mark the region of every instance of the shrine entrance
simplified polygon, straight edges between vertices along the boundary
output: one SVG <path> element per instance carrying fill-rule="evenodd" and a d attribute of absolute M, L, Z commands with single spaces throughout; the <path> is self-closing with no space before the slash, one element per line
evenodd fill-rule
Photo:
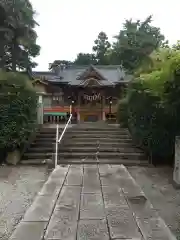
<path fill-rule="evenodd" d="M 91 89 L 86 90 L 82 92 L 81 91 L 80 106 L 80 112 L 79 110 L 80 117 L 80 121 L 83 122 L 96 122 L 102 120 L 102 113 L 103 109 L 102 100 L 103 97 L 100 92 L 99 89 L 95 91 L 96 90 L 92 91 Z"/>

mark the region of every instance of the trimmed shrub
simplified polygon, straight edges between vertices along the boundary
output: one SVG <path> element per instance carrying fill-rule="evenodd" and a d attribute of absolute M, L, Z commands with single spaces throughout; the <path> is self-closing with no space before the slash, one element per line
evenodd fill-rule
<path fill-rule="evenodd" d="M 36 123 L 37 115 L 36 111 L 37 107 L 37 101 L 36 94 L 34 91 L 30 81 L 23 74 L 13 73 L 7 73 L 1 72 L 0 75 L 0 149 L 4 156 L 8 152 L 12 151 L 18 148 L 21 150 L 26 142 L 31 133 L 36 127 Z"/>
<path fill-rule="evenodd" d="M 117 115 L 118 119 L 118 123 L 123 127 L 128 127 L 128 99 L 126 98 L 122 99 L 121 99 L 118 104 L 118 109 L 117 113 L 118 113 Z"/>
<path fill-rule="evenodd" d="M 140 81 L 134 81 L 131 85 L 129 92 L 129 96 L 128 121 L 129 129 L 134 141 L 140 147 L 150 156 L 157 162 L 161 161 L 162 159 L 167 162 L 172 159 L 174 152 L 174 133 L 171 128 L 171 118 L 169 114 L 166 110 L 159 96 L 145 86 L 143 86 L 147 84 Z"/>

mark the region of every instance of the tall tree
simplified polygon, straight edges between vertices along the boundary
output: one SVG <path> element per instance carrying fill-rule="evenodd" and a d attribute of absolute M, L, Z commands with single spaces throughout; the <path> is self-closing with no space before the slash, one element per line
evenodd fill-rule
<path fill-rule="evenodd" d="M 37 24 L 34 19 L 34 11 L 32 6 L 29 0 L 2 0 L 0 4 L 0 9 L 2 9 L 4 14 L 3 13 L 3 18 L 0 19 L 0 32 L 3 40 L 3 44 L 0 52 L 0 57 L 1 67 L 9 70 L 16 71 L 17 67 L 21 69 L 27 69 L 30 67 L 35 66 L 31 58 L 36 56 L 39 54 L 40 48 L 36 43 L 37 35 L 34 29 Z"/>
<path fill-rule="evenodd" d="M 93 46 L 93 50 L 95 53 L 95 57 L 98 65 L 99 64 L 104 65 L 109 64 L 107 54 L 108 56 L 108 52 L 111 46 L 111 45 L 108 40 L 108 38 L 105 32 L 100 32 L 98 35 L 97 39 L 94 42 L 95 45 Z"/>
<path fill-rule="evenodd" d="M 95 64 L 97 63 L 95 57 L 95 55 L 94 54 L 84 53 L 79 53 L 76 58 L 74 62 L 75 65 L 86 65 Z"/>
<path fill-rule="evenodd" d="M 113 49 L 111 58 L 114 63 L 118 64 L 122 64 L 125 68 L 131 72 L 138 68 L 142 62 L 148 62 L 151 60 L 149 56 L 154 50 L 162 46 L 167 45 L 165 41 L 164 35 L 161 34 L 160 29 L 151 25 L 152 20 L 152 16 L 148 16 L 142 23 L 140 20 L 134 21 L 130 20 L 126 20 L 123 28 L 120 32 L 115 38 L 117 38 L 113 45 Z"/>

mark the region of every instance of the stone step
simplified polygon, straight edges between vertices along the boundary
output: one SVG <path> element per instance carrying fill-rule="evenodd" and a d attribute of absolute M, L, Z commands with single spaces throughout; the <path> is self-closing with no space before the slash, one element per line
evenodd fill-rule
<path fill-rule="evenodd" d="M 66 131 L 68 132 L 74 132 L 78 133 L 79 132 L 81 133 L 86 132 L 84 133 L 89 132 L 94 132 L 92 133 L 98 132 L 114 132 L 112 133 L 116 132 L 123 133 L 128 133 L 128 129 L 124 128 L 115 128 L 101 129 L 103 128 L 92 129 L 88 128 L 90 129 L 81 129 L 71 128 Z"/>
<path fill-rule="evenodd" d="M 43 159 L 29 159 L 21 160 L 19 163 L 19 165 L 46 165 L 47 163 L 50 159 L 46 158 L 48 159 L 44 158 L 41 158 Z"/>
<path fill-rule="evenodd" d="M 93 139 L 102 138 L 114 138 L 115 140 L 120 139 L 131 139 L 129 135 L 116 135 L 116 136 L 112 134 L 98 134 L 94 135 L 90 134 L 79 134 L 75 135 L 69 135 L 71 136 L 66 135 L 66 138 L 69 138 L 74 139 L 72 138 L 79 139 L 87 139 L 88 137 L 88 139 L 92 138 L 90 139 L 95 138 Z"/>
<path fill-rule="evenodd" d="M 79 142 L 74 141 L 72 144 L 72 142 L 68 142 L 64 141 L 63 146 L 64 147 L 68 147 L 70 148 L 75 147 L 80 148 L 93 147 L 97 147 L 97 141 L 85 142 L 81 141 L 83 142 L 77 141 Z M 100 147 L 104 148 L 108 147 L 117 148 L 134 147 L 132 143 L 128 142 L 116 142 L 118 141 L 112 142 L 105 142 L 101 141 L 99 142 L 100 146 Z"/>
<path fill-rule="evenodd" d="M 99 151 L 102 152 L 116 152 L 127 153 L 129 152 L 134 153 L 132 152 L 139 153 L 143 153 L 141 149 L 130 147 L 120 148 L 119 146 L 117 147 L 108 147 L 110 146 L 104 147 L 100 146 Z M 81 148 L 80 147 L 76 147 L 72 146 L 73 147 L 65 146 L 59 146 L 59 152 L 70 152 L 74 153 L 79 152 L 88 152 L 95 153 L 97 151 L 97 147 L 95 146 L 93 147 L 89 146 Z M 37 147 L 36 145 L 33 147 L 29 148 L 28 152 L 41 153 L 54 152 L 54 148 L 52 146 L 48 147 Z"/>
<path fill-rule="evenodd" d="M 85 143 L 96 143 L 96 145 L 98 140 L 101 143 L 99 144 L 104 143 L 109 143 L 107 144 L 114 143 L 132 143 L 132 139 L 128 138 L 129 139 L 113 138 L 100 137 L 98 138 L 75 138 L 67 139 L 69 138 L 64 138 L 64 144 L 72 143 L 70 144 L 78 143 L 76 144 L 84 142 Z"/>
<path fill-rule="evenodd" d="M 56 149 L 52 147 L 54 146 L 48 147 L 49 146 L 45 147 L 43 146 L 39 147 L 35 145 L 36 146 L 34 146 L 30 148 L 29 148 L 27 152 L 30 153 L 34 153 L 32 152 L 37 153 L 53 153 L 55 150 Z"/>
<path fill-rule="evenodd" d="M 34 152 L 27 152 L 23 155 L 22 160 L 33 159 L 52 159 L 52 158 L 54 154 L 53 152 L 40 152 L 42 153 Z"/>
<path fill-rule="evenodd" d="M 129 133 L 122 132 L 124 133 L 118 132 L 100 132 L 102 131 L 96 132 L 90 132 L 86 131 L 88 132 L 65 132 L 65 136 L 69 137 L 80 136 L 85 136 L 85 137 L 89 136 L 93 137 L 96 136 L 111 136 L 116 137 L 123 136 L 127 137 L 128 136 L 130 137 Z M 39 132 L 35 135 L 38 137 L 51 137 L 56 136 L 56 133 L 49 133 L 51 132 L 47 133 Z M 59 132 L 59 136 L 60 136 L 62 132 Z"/>
<path fill-rule="evenodd" d="M 138 160 L 136 159 L 140 160 L 144 158 L 144 155 L 141 153 L 132 153 L 114 152 L 99 152 L 98 157 L 100 159 L 105 158 L 109 158 L 109 159 L 113 158 L 117 158 L 117 159 L 121 158 L 123 159 L 127 159 L 132 160 L 130 159 Z M 95 156 L 95 154 L 91 152 L 60 152 L 59 151 L 58 156 L 60 159 L 65 158 L 65 159 L 70 158 L 76 158 L 83 159 L 87 157 L 91 157 Z M 23 155 L 22 160 L 29 159 L 42 159 L 46 158 L 47 159 L 51 159 L 55 154 L 56 153 L 50 152 L 40 152 L 42 153 L 34 152 L 28 152 Z"/>
<path fill-rule="evenodd" d="M 44 148 L 42 147 L 47 148 L 53 148 L 51 147 L 55 146 L 55 139 L 53 142 L 43 141 L 42 142 L 40 141 L 41 142 L 38 141 L 31 143 L 30 148 Z"/>
<path fill-rule="evenodd" d="M 107 164 L 122 164 L 126 166 L 147 166 L 149 165 L 148 161 L 143 159 L 144 160 L 139 160 L 117 159 L 111 158 L 110 160 L 108 159 L 102 159 L 99 161 L 95 160 L 97 159 L 92 159 L 88 158 L 90 159 L 86 159 L 86 161 L 82 161 L 79 159 L 62 159 L 58 161 L 58 164 L 64 164 L 62 165 L 71 164 Z M 29 159 L 27 160 L 23 160 L 18 164 L 23 165 L 45 165 L 50 160 L 48 159 Z"/>
<path fill-rule="evenodd" d="M 97 141 L 86 142 L 68 141 L 61 142 L 63 143 L 60 143 L 60 149 L 61 147 L 66 148 L 80 148 L 93 147 L 97 147 Z M 116 148 L 126 148 L 137 147 L 130 142 L 116 142 L 118 141 L 112 142 L 113 141 L 108 142 L 104 142 L 100 141 L 100 147 L 103 148 L 107 148 L 105 147 L 111 148 L 109 147 Z M 51 150 L 54 145 L 55 147 L 55 141 L 51 142 L 47 141 L 43 141 L 41 142 L 35 142 L 31 143 L 30 148 L 51 148 Z"/>
<path fill-rule="evenodd" d="M 91 128 L 67 128 L 67 130 L 65 131 L 70 132 L 100 132 L 98 131 L 105 132 L 128 132 L 128 129 L 126 128 L 104 128 L 98 127 L 100 128 L 93 128 L 95 129 Z M 56 132 L 56 128 L 42 128 L 37 130 L 40 132 L 48 133 L 51 132 Z M 59 131 L 63 131 L 64 128 L 59 128 Z"/>
<path fill-rule="evenodd" d="M 104 159 L 110 158 L 108 159 L 114 158 L 119 159 L 119 158 L 123 159 L 136 160 L 140 160 L 144 158 L 144 154 L 140 153 L 134 153 L 112 152 L 99 152 L 98 154 L 98 158 L 101 159 L 106 158 Z M 65 159 L 69 158 L 74 158 L 85 159 L 87 157 L 91 157 L 91 158 L 95 156 L 95 152 L 93 155 L 92 152 L 60 152 L 58 155 L 60 159 L 64 158 Z"/>
<path fill-rule="evenodd" d="M 99 161 L 95 160 L 97 159 L 90 158 L 83 161 L 77 158 L 78 159 L 73 159 L 69 158 L 71 159 L 62 159 L 58 161 L 58 164 L 115 164 L 120 165 L 122 164 L 126 166 L 147 166 L 149 165 L 148 160 L 143 159 L 141 160 L 133 160 L 117 158 L 105 159 L 107 158 L 99 159 Z"/>
<path fill-rule="evenodd" d="M 56 137 L 49 138 L 45 138 L 37 137 L 34 141 L 34 143 L 38 142 L 37 143 L 41 142 L 39 143 L 44 142 L 47 143 L 45 142 L 53 143 L 54 142 L 55 144 Z"/>
<path fill-rule="evenodd" d="M 55 139 L 56 138 L 56 134 L 50 134 L 46 135 L 46 134 L 37 133 L 36 135 L 36 139 L 47 139 L 45 138 L 50 139 Z"/>
<path fill-rule="evenodd" d="M 78 148 L 74 147 L 70 148 L 60 147 L 60 152 L 70 152 L 74 153 L 79 152 L 90 152 L 95 153 L 97 151 L 102 152 L 115 153 L 113 152 L 122 153 L 130 153 L 128 152 L 133 153 L 133 152 L 136 153 L 143 153 L 141 149 L 131 147 L 127 148 L 113 147 L 102 147 L 98 148 L 98 149 L 94 147 Z"/>

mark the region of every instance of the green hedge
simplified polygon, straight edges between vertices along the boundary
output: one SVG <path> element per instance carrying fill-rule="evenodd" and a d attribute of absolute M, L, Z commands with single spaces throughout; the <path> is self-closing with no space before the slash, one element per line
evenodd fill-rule
<path fill-rule="evenodd" d="M 121 126 L 122 127 L 127 127 L 128 125 L 128 99 L 126 98 L 122 99 L 121 99 L 118 104 L 118 110 L 117 112 L 118 122 Z"/>
<path fill-rule="evenodd" d="M 153 92 L 148 89 L 144 88 L 143 83 L 137 81 L 132 84 L 129 93 L 128 123 L 130 132 L 134 140 L 138 146 L 145 150 L 147 154 L 157 161 L 163 159 L 168 162 L 173 157 L 174 143 L 174 132 L 171 131 L 171 119 L 168 112 L 166 112 L 165 108 L 162 102 L 161 103 L 161 98 L 157 95 L 153 94 Z"/>
<path fill-rule="evenodd" d="M 10 151 L 12 151 L 17 148 L 22 149 L 31 132 L 35 129 L 37 116 L 36 110 L 37 102 L 36 94 L 34 91 L 30 81 L 23 74 L 7 73 L 1 72 L 0 75 L 0 148 L 2 153 L 5 154 Z"/>
<path fill-rule="evenodd" d="M 161 69 L 154 70 L 150 73 L 144 73 L 134 80 L 129 87 L 128 94 L 128 126 L 134 141 L 150 155 L 155 163 L 162 161 L 162 163 L 167 162 L 173 163 L 174 155 L 174 146 L 175 136 L 180 134 L 180 63 L 180 55 L 178 52 L 177 55 L 163 63 Z"/>

